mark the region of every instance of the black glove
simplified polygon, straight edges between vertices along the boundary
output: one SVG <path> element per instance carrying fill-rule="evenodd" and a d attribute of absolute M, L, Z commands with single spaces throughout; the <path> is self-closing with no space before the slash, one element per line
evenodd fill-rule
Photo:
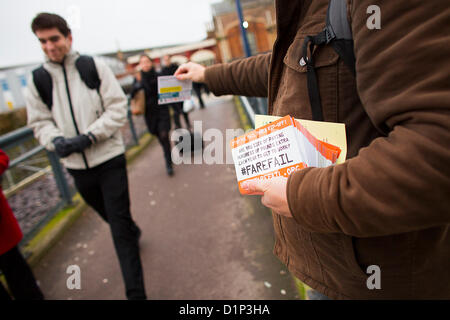
<path fill-rule="evenodd" d="M 81 152 L 91 145 L 92 142 L 87 135 L 82 134 L 72 138 L 56 137 L 53 141 L 55 146 L 55 150 L 59 157 L 63 158 L 68 156 L 75 152 Z"/>
<path fill-rule="evenodd" d="M 81 152 L 90 146 L 91 146 L 92 142 L 88 136 L 84 134 L 82 134 L 72 138 L 66 139 L 73 147 L 74 152 Z"/>
<path fill-rule="evenodd" d="M 70 147 L 65 138 L 61 136 L 54 138 L 52 141 L 55 147 L 55 151 L 59 157 L 63 158 L 68 156 L 73 152 Z"/>

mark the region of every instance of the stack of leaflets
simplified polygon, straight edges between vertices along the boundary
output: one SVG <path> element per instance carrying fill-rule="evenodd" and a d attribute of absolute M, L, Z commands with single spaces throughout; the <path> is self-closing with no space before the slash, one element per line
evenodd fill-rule
<path fill-rule="evenodd" d="M 236 174 L 241 194 L 249 194 L 249 192 L 241 188 L 242 182 L 256 179 L 269 179 L 280 176 L 288 177 L 293 172 L 308 167 L 326 167 L 336 163 L 341 153 L 341 148 L 318 139 L 311 134 L 301 123 L 290 116 L 285 116 L 252 131 L 242 136 L 233 139 L 230 143 L 232 151 L 232 155 L 235 165 Z"/>

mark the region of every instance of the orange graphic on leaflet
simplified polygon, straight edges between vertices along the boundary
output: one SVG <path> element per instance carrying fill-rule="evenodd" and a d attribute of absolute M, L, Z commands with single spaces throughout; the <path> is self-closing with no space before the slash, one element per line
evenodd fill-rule
<path fill-rule="evenodd" d="M 299 163 L 291 166 L 272 171 L 272 172 L 267 173 L 255 176 L 255 177 L 250 178 L 239 181 L 238 184 L 240 193 L 244 195 L 263 195 L 263 193 L 254 193 L 250 192 L 247 190 L 242 188 L 242 183 L 248 181 L 267 179 L 275 178 L 276 177 L 283 176 L 287 178 L 290 174 L 298 170 L 300 170 L 307 167 L 308 166 L 304 163 Z"/>
<path fill-rule="evenodd" d="M 243 145 L 274 132 L 292 125 L 294 124 L 292 116 L 286 116 L 281 118 L 276 121 L 263 126 L 263 127 L 254 130 L 243 135 L 239 137 L 234 138 L 230 143 L 231 148 L 233 149 Z"/>
<path fill-rule="evenodd" d="M 340 148 L 320 140 L 315 137 L 303 126 L 292 117 L 288 115 L 232 140 L 230 144 L 233 152 L 241 153 L 245 145 L 277 131 L 281 131 L 285 132 L 284 141 L 290 134 L 289 144 L 287 153 L 280 155 L 281 165 L 285 165 L 291 162 L 295 162 L 285 167 L 265 172 L 258 173 L 265 165 L 262 160 L 255 165 L 250 163 L 243 168 L 242 163 L 246 163 L 246 161 L 238 164 L 235 160 L 235 167 L 237 172 L 240 171 L 243 173 L 237 173 L 239 192 L 244 195 L 262 195 L 262 193 L 253 193 L 241 187 L 244 182 L 256 180 L 269 179 L 282 176 L 287 178 L 294 172 L 310 166 L 327 166 L 336 162 L 341 152 Z M 252 146 L 251 144 L 245 148 L 246 152 L 251 154 Z M 288 155 L 290 154 L 296 155 L 289 162 Z M 243 175 L 248 175 L 251 170 L 251 177 L 243 178 Z M 242 147 L 239 151 L 237 147 Z M 276 158 L 274 157 L 276 163 Z"/>

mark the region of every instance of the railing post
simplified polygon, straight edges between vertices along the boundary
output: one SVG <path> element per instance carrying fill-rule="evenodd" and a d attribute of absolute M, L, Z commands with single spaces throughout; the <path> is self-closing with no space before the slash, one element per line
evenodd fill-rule
<path fill-rule="evenodd" d="M 139 141 L 137 135 L 134 125 L 133 118 L 132 120 L 132 115 L 131 111 L 130 104 L 131 99 L 128 99 L 128 104 L 127 113 L 129 124 L 130 130 L 132 134 L 133 139 L 135 143 L 135 145 L 139 145 Z"/>
<path fill-rule="evenodd" d="M 64 175 L 63 169 L 60 163 L 58 156 L 53 152 L 46 150 L 52 169 L 55 179 L 58 188 L 60 192 L 60 194 L 65 203 L 71 205 L 72 203 L 72 199 L 67 181 Z"/>

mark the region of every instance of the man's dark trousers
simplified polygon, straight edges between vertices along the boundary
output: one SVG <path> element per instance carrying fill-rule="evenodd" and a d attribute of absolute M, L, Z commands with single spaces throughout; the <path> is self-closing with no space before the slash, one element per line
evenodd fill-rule
<path fill-rule="evenodd" d="M 117 253 L 126 289 L 126 294 L 128 299 L 146 299 L 142 267 L 140 258 L 138 241 L 139 241 L 140 230 L 132 219 L 130 211 L 130 205 L 125 157 L 123 154 L 109 160 L 98 166 L 85 170 L 68 170 L 73 177 L 77 188 L 84 200 L 97 211 L 104 220 L 109 223 L 115 248 Z"/>

